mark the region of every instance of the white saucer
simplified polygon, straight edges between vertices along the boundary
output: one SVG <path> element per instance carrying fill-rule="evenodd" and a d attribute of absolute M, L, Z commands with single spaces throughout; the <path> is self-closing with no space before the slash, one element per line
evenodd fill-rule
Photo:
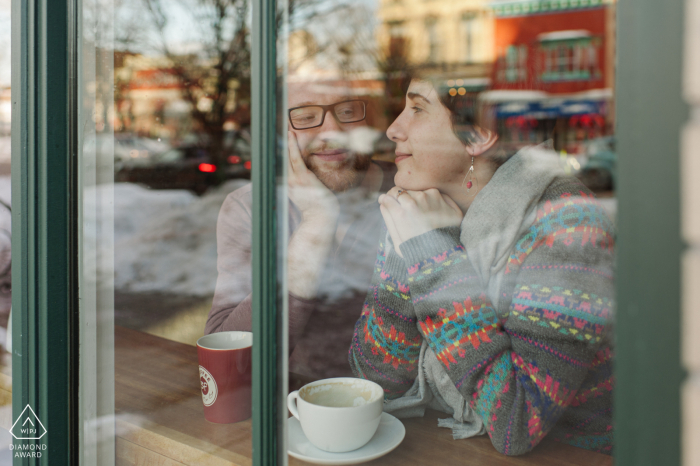
<path fill-rule="evenodd" d="M 309 442 L 303 432 L 299 421 L 294 417 L 288 418 L 288 453 L 293 457 L 310 463 L 326 465 L 346 465 L 366 462 L 380 457 L 394 450 L 402 441 L 405 435 L 405 427 L 397 418 L 387 413 L 382 413 L 379 426 L 375 434 L 367 444 L 356 450 L 343 453 L 332 453 L 318 449 Z"/>

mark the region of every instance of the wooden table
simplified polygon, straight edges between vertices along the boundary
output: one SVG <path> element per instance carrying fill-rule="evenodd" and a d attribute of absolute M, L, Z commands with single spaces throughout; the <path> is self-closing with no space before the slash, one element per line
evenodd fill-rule
<path fill-rule="evenodd" d="M 174 466 L 179 465 L 224 466 L 251 464 L 251 421 L 224 425 L 209 423 L 204 418 L 199 379 L 196 348 L 129 329 L 117 327 L 115 334 L 115 387 L 117 423 L 116 455 L 118 465 Z M 508 457 L 496 452 L 487 436 L 457 441 L 452 439 L 450 430 L 437 428 L 438 413 L 430 412 L 425 417 L 402 420 L 406 428 L 406 437 L 397 449 L 385 456 L 367 464 L 396 466 L 449 464 L 491 466 L 529 465 L 548 466 L 611 466 L 613 462 L 611 457 L 551 441 L 545 440 L 530 453 L 519 457 Z M 293 466 L 308 464 L 290 457 L 289 464 Z"/>

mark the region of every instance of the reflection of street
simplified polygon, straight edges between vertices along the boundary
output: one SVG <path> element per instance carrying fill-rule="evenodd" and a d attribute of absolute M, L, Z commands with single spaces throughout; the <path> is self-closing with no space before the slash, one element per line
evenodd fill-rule
<path fill-rule="evenodd" d="M 187 190 L 150 190 L 134 184 L 120 183 L 114 186 L 115 218 L 115 320 L 117 324 L 192 344 L 202 335 L 216 281 L 216 223 L 223 198 L 246 181 L 233 181 L 198 198 Z"/>

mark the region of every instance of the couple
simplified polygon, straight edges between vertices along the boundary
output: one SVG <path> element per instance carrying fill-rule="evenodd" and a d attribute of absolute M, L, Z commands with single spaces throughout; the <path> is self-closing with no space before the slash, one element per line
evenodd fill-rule
<path fill-rule="evenodd" d="M 576 180 L 562 175 L 553 152 L 544 145 L 508 153 L 491 130 L 461 120 L 450 97 L 440 95 L 429 81 L 413 80 L 408 90 L 405 109 L 386 133 L 396 144 L 395 186 L 377 199 L 383 223 L 378 252 L 369 289 L 349 347 L 349 363 L 354 375 L 378 382 L 386 391 L 385 410 L 401 416 L 421 415 L 427 406 L 453 415 L 453 419 L 442 422 L 457 439 L 487 432 L 496 450 L 513 456 L 533 449 L 546 434 L 572 445 L 611 454 L 612 356 L 608 323 L 611 318 L 614 231 L 611 223 L 591 193 Z M 290 124 L 290 196 L 296 205 L 298 192 L 317 192 L 329 173 L 314 165 L 348 153 L 325 145 L 318 155 L 308 151 L 292 117 Z M 341 196 L 318 195 L 313 208 L 300 200 L 301 220 L 290 241 L 290 293 L 305 289 L 292 283 L 293 244 L 304 222 L 327 215 L 326 222 L 342 209 Z M 362 182 L 371 191 L 390 172 L 380 166 L 372 186 L 371 169 L 366 169 Z M 323 251 L 306 251 L 312 262 L 324 251 L 324 230 L 315 223 L 315 241 Z M 310 286 L 298 300 L 318 300 Z M 335 126 L 354 124 L 341 122 L 343 113 L 335 112 Z M 356 172 L 362 172 L 362 163 L 355 161 Z M 290 335 L 295 324 L 290 314 Z"/>

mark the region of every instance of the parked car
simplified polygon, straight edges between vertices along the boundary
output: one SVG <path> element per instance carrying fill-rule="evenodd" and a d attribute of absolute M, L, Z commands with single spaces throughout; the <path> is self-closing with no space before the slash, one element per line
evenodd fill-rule
<path fill-rule="evenodd" d="M 162 154 L 170 148 L 170 145 L 161 141 L 137 136 L 130 133 L 115 133 L 114 139 L 115 170 L 119 171 L 123 168 L 140 167 L 149 166 Z"/>
<path fill-rule="evenodd" d="M 226 172 L 227 178 L 250 178 L 251 164 L 252 166 L 251 155 L 252 151 L 251 146 L 251 135 L 249 129 L 237 131 L 232 131 L 227 134 L 224 144 L 228 149 L 227 161 Z"/>
<path fill-rule="evenodd" d="M 616 183 L 616 168 L 617 156 L 615 152 L 615 141 L 613 136 L 608 136 L 591 140 L 587 144 L 585 158 L 585 162 L 576 176 L 590 189 L 595 192 L 613 191 Z"/>
<path fill-rule="evenodd" d="M 129 182 L 142 183 L 154 189 L 188 189 L 201 194 L 221 180 L 221 175 L 216 171 L 223 170 L 225 179 L 238 178 L 250 178 L 251 163 L 250 158 L 250 139 L 242 135 L 232 135 L 229 141 L 225 141 L 226 158 L 224 167 L 217 167 L 211 155 L 211 149 L 205 144 L 198 144 L 190 143 L 171 148 L 155 156 L 149 156 L 148 163 L 125 165 L 116 173 L 116 180 Z"/>

